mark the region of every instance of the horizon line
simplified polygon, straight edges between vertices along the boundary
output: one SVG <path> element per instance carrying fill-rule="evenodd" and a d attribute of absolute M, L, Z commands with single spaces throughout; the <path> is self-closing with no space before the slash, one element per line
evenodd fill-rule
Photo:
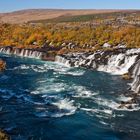
<path fill-rule="evenodd" d="M 24 8 L 22 9 L 21 7 L 21 9 L 13 10 L 2 12 L 0 12 L 0 14 L 9 13 L 18 12 L 22 11 L 35 10 L 109 10 L 120 11 L 118 10 L 122 11 L 126 11 L 129 10 L 134 11 L 132 10 L 136 11 L 140 11 L 140 9 L 130 8 L 119 8 L 121 9 L 117 8 L 110 9 L 112 8 L 106 8 L 102 9 L 104 8 L 98 9 L 100 8 L 94 9 L 92 9 L 88 8 L 90 9 L 86 8 L 72 8 L 74 9 L 70 8 L 26 8 L 28 9 Z"/>

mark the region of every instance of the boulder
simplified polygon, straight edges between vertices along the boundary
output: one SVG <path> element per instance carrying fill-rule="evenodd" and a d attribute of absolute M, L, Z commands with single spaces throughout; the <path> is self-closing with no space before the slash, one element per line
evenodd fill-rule
<path fill-rule="evenodd" d="M 103 46 L 103 48 L 108 48 L 112 46 L 108 43 L 104 43 Z"/>
<path fill-rule="evenodd" d="M 2 71 L 6 69 L 6 62 L 5 62 L 2 60 L 0 60 L 0 71 Z"/>
<path fill-rule="evenodd" d="M 123 74 L 121 77 L 123 78 L 121 79 L 127 80 L 131 80 L 132 78 L 130 74 L 128 73 Z"/>
<path fill-rule="evenodd" d="M 0 140 L 10 140 L 10 138 L 4 131 L 0 130 Z"/>

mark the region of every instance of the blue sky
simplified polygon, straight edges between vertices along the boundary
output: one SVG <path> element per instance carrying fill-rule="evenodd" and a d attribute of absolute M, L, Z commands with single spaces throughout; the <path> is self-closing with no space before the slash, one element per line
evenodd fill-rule
<path fill-rule="evenodd" d="M 140 0 L 0 0 L 0 12 L 5 12 L 18 10 L 25 9 L 43 8 L 49 8 L 66 9 L 140 9 Z"/>

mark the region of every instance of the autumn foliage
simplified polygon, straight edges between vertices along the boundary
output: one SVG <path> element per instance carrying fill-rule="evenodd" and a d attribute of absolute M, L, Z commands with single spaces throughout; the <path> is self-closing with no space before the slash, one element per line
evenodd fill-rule
<path fill-rule="evenodd" d="M 116 46 L 119 44 L 124 44 L 128 47 L 140 47 L 140 27 L 128 25 L 124 26 L 103 25 L 95 26 L 88 25 L 83 27 L 82 23 L 68 23 L 58 24 L 52 23 L 54 24 L 23 24 L 25 25 L 0 24 L 0 46 L 11 46 L 22 47 L 26 48 L 41 47 L 46 41 L 49 45 L 47 46 L 56 47 L 60 47 L 64 41 L 65 42 L 66 42 L 65 48 L 67 47 L 67 43 L 71 42 L 75 44 L 77 49 L 92 49 L 92 47 L 99 48 L 106 42 L 112 45 L 112 46 Z"/>

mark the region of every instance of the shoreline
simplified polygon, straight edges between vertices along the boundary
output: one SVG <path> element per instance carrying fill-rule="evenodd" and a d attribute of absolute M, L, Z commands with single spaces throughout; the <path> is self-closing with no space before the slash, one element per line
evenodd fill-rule
<path fill-rule="evenodd" d="M 13 54 L 19 56 L 33 58 L 39 59 L 45 61 L 53 61 L 61 63 L 67 66 L 74 67 L 83 67 L 87 69 L 91 69 L 92 70 L 105 72 L 116 75 L 121 76 L 125 75 L 128 79 L 123 79 L 126 80 L 130 80 L 130 81 L 132 83 L 129 85 L 129 89 L 128 89 L 123 93 L 122 94 L 129 100 L 124 101 L 120 101 L 119 104 L 118 109 L 121 110 L 126 109 L 130 111 L 133 111 L 139 107 L 140 103 L 140 97 L 139 93 L 140 91 L 140 82 L 139 78 L 140 70 L 139 65 L 140 67 L 140 49 L 127 49 L 123 48 L 114 50 L 109 50 L 103 51 L 105 50 L 99 50 L 95 52 L 76 53 L 72 53 L 57 55 L 53 57 L 51 57 L 47 56 L 47 51 L 45 56 L 43 56 L 44 52 L 36 51 L 38 50 L 24 49 L 19 49 L 8 47 L 4 49 L 0 48 L 0 52 L 2 52 L 8 54 Z M 128 78 L 132 78 L 131 80 Z"/>
<path fill-rule="evenodd" d="M 9 54 L 13 54 L 19 56 L 38 59 L 45 61 L 55 61 L 63 64 L 67 66 L 74 67 L 82 67 L 93 70 L 106 72 L 112 74 L 117 75 L 121 75 L 128 79 L 129 77 L 133 79 L 131 86 L 134 86 L 130 88 L 135 91 L 133 92 L 139 93 L 140 91 L 140 87 L 138 83 L 140 83 L 139 76 L 140 72 L 138 72 L 139 70 L 140 69 L 138 64 L 136 63 L 140 63 L 140 48 L 119 48 L 111 50 L 110 49 L 106 50 L 98 50 L 94 52 L 82 52 L 76 53 L 70 52 L 66 54 L 57 54 L 55 51 L 55 54 L 51 53 L 50 55 L 49 51 L 43 50 L 43 48 L 39 49 L 24 49 L 7 46 L 8 47 L 0 47 L 0 52 L 2 53 Z M 137 87 L 136 85 L 137 83 Z"/>

